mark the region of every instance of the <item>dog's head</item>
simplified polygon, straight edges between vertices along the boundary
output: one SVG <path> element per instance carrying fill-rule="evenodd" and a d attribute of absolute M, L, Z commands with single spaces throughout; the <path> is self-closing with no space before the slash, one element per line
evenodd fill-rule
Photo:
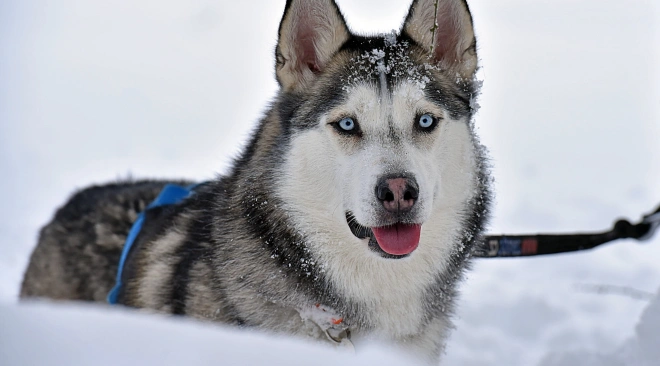
<path fill-rule="evenodd" d="M 299 230 L 323 239 L 319 252 L 396 259 L 423 254 L 430 260 L 446 254 L 449 246 L 461 242 L 461 233 L 475 196 L 479 195 L 480 163 L 481 154 L 472 129 L 473 99 L 478 88 L 474 76 L 477 66 L 476 46 L 471 16 L 464 0 L 414 0 L 400 32 L 371 37 L 352 35 L 333 0 L 289 0 L 280 26 L 276 70 L 281 89 L 278 105 L 279 117 L 286 135 L 285 164 L 278 176 L 278 194 Z"/>

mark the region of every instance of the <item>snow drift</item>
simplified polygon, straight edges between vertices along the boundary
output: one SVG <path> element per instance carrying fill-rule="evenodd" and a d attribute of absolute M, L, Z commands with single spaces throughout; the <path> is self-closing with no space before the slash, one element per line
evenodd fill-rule
<path fill-rule="evenodd" d="M 167 317 L 125 308 L 73 303 L 36 302 L 30 303 L 0 305 L 0 362 L 3 366 L 34 365 L 94 365 L 98 366 L 137 365 L 310 365 L 318 366 L 351 365 L 408 365 L 415 364 L 414 360 L 375 345 L 363 345 L 358 353 L 294 339 L 239 330 L 201 322 L 188 318 Z"/>
<path fill-rule="evenodd" d="M 635 335 L 613 351 L 607 350 L 597 354 L 585 351 L 577 351 L 570 353 L 548 355 L 541 364 L 541 366 L 620 366 L 624 365 L 645 366 L 655 366 L 660 365 L 660 289 L 658 289 L 656 296 L 642 314 L 635 330 Z"/>
<path fill-rule="evenodd" d="M 358 345 L 358 353 L 294 339 L 235 329 L 197 321 L 189 318 L 168 317 L 125 308 L 73 303 L 34 302 L 30 303 L 0 305 L 0 360 L 4 366 L 23 365 L 126 365 L 130 364 L 187 365 L 310 365 L 318 366 L 351 365 L 415 365 L 415 360 L 393 351 L 389 348 L 372 344 Z M 642 314 L 633 337 L 617 348 L 599 353 L 584 351 L 549 354 L 539 366 L 619 366 L 623 365 L 660 366 L 660 290 Z M 499 364 L 497 360 L 492 360 L 492 365 Z"/>

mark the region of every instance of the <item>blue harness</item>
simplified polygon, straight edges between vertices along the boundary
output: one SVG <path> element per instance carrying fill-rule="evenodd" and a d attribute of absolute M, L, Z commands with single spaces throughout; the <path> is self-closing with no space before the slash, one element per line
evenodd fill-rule
<path fill-rule="evenodd" d="M 115 285 L 107 296 L 107 302 L 110 304 L 117 304 L 119 294 L 123 285 L 122 280 L 122 275 L 124 267 L 128 254 L 143 226 L 145 218 L 145 212 L 151 209 L 162 206 L 175 204 L 180 202 L 194 193 L 194 189 L 200 184 L 195 184 L 187 187 L 183 187 L 171 184 L 167 184 L 154 201 L 150 203 L 144 211 L 139 214 L 137 219 L 132 226 L 126 239 L 120 259 Z"/>

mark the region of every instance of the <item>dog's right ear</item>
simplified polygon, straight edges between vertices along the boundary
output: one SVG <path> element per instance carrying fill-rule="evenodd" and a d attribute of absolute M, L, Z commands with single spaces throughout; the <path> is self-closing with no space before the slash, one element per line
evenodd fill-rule
<path fill-rule="evenodd" d="M 477 62 L 476 43 L 471 14 L 466 0 L 414 0 L 404 23 L 403 31 L 411 37 L 417 43 L 428 50 L 433 61 L 448 69 L 453 69 L 464 78 L 472 78 L 477 68 Z"/>
<path fill-rule="evenodd" d="M 276 50 L 276 71 L 277 79 L 284 90 L 301 90 L 308 86 L 323 69 L 330 59 L 350 37 L 350 33 L 344 20 L 334 0 L 287 0 L 286 6 L 279 30 L 279 38 Z"/>

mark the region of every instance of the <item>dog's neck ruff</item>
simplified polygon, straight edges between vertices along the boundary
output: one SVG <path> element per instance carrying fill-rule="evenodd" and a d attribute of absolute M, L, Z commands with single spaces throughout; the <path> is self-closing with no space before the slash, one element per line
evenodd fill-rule
<path fill-rule="evenodd" d="M 145 212 L 151 209 L 168 205 L 173 205 L 179 203 L 193 194 L 195 189 L 202 183 L 186 187 L 170 184 L 165 185 L 161 192 L 154 201 L 150 203 L 144 211 L 139 214 L 137 219 L 133 224 L 126 239 L 121 255 L 117 273 L 115 285 L 106 297 L 109 304 L 117 304 L 123 287 L 122 276 L 126 260 L 131 249 L 135 241 L 143 226 L 145 218 Z"/>

